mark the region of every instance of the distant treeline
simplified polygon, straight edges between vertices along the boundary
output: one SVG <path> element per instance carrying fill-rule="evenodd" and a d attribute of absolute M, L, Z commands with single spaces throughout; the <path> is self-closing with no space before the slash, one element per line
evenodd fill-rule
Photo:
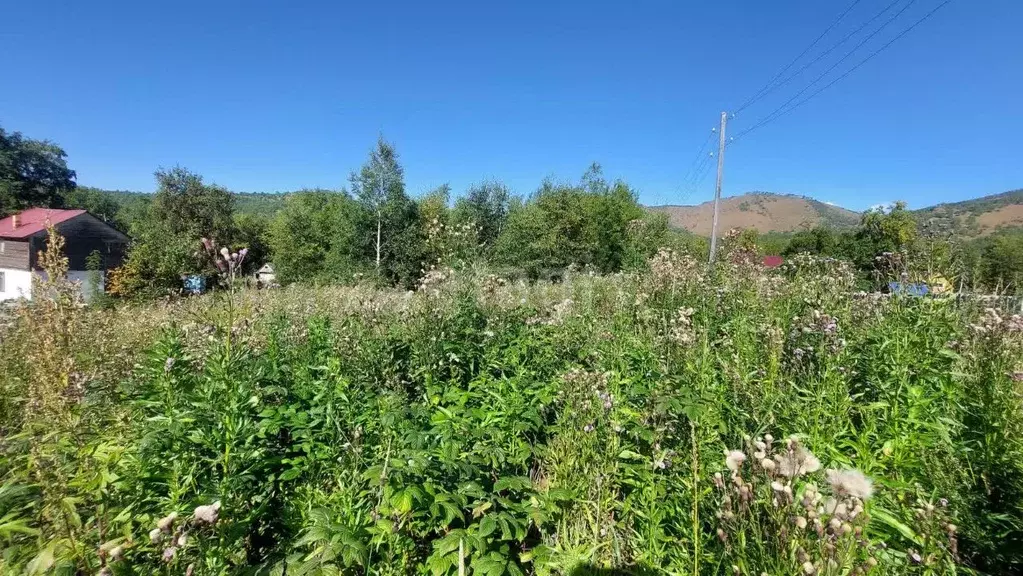
<path fill-rule="evenodd" d="M 557 276 L 570 265 L 606 274 L 640 267 L 661 247 L 707 257 L 708 240 L 668 226 L 666 215 L 651 213 L 639 205 L 636 191 L 623 181 L 608 182 L 594 163 L 577 182 L 543 181 L 534 192 L 520 197 L 499 181 L 483 181 L 456 195 L 446 184 L 415 198 L 407 193 L 402 165 L 394 146 L 380 138 L 361 167 L 350 174 L 347 186 L 334 190 L 305 190 L 277 194 L 233 193 L 181 167 L 157 170 L 155 194 L 78 187 L 63 150 L 52 143 L 33 140 L 0 129 L 0 215 L 33 206 L 84 208 L 129 234 L 134 239 L 124 266 L 110 274 L 109 290 L 126 297 L 152 296 L 180 290 L 182 276 L 213 271 L 198 249 L 201 237 L 231 248 L 249 247 L 248 272 L 272 262 L 280 282 L 346 283 L 369 280 L 412 288 L 432 269 L 485 265 L 504 275 L 534 279 Z M 925 280 L 941 275 L 955 286 L 976 290 L 1018 291 L 1023 284 L 1023 232 L 1005 231 L 975 240 L 960 238 L 947 218 L 910 212 L 900 203 L 888 212 L 868 211 L 855 229 L 840 232 L 823 226 L 791 234 L 758 234 L 748 230 L 728 240 L 746 244 L 746 253 L 788 255 L 807 252 L 850 260 L 859 270 L 864 287 L 877 287 L 895 265 L 908 277 Z"/>

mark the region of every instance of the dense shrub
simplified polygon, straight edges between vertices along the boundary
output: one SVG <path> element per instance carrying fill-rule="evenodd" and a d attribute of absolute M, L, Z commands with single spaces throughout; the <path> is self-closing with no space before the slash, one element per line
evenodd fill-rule
<path fill-rule="evenodd" d="M 855 293 L 853 272 L 840 263 L 800 255 L 773 272 L 758 268 L 737 244 L 715 269 L 682 253 L 661 251 L 643 274 L 568 275 L 558 284 L 510 282 L 486 275 L 433 274 L 413 293 L 360 287 L 290 288 L 261 292 L 231 289 L 190 301 L 110 310 L 78 307 L 72 292 L 19 309 L 0 335 L 0 568 L 4 573 L 371 574 L 444 574 L 464 568 L 483 574 L 582 574 L 609 570 L 698 574 L 1009 573 L 1023 569 L 1023 436 L 1021 429 L 1023 319 L 956 300 Z"/>

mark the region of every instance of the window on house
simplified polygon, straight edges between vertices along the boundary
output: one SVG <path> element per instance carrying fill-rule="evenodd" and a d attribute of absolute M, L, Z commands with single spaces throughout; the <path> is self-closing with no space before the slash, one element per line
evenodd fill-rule
<path fill-rule="evenodd" d="M 6 292 L 5 291 L 5 273 L 2 271 L 0 271 L 0 293 Z"/>

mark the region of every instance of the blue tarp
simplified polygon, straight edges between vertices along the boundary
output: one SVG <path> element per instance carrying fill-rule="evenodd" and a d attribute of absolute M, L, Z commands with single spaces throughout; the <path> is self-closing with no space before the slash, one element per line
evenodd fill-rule
<path fill-rule="evenodd" d="M 206 285 L 206 281 L 205 277 L 196 275 L 187 276 L 183 279 L 184 289 L 185 292 L 191 294 L 200 294 L 205 291 Z"/>
<path fill-rule="evenodd" d="M 919 297 L 927 295 L 930 291 L 929 287 L 926 284 L 918 283 L 889 282 L 888 287 L 890 292 Z"/>

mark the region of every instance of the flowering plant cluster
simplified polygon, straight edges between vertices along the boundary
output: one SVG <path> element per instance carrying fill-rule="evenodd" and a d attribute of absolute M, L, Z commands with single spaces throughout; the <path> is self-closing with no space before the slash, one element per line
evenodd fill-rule
<path fill-rule="evenodd" d="M 884 544 L 871 542 L 864 533 L 870 517 L 865 508 L 874 493 L 873 482 L 859 470 L 834 468 L 822 471 L 822 462 L 795 436 L 779 442 L 769 434 L 749 441 L 744 449 L 725 452 L 725 472 L 715 473 L 713 481 L 719 497 L 717 537 L 723 544 L 737 574 L 795 574 L 813 575 L 865 574 L 878 564 L 877 553 Z"/>

